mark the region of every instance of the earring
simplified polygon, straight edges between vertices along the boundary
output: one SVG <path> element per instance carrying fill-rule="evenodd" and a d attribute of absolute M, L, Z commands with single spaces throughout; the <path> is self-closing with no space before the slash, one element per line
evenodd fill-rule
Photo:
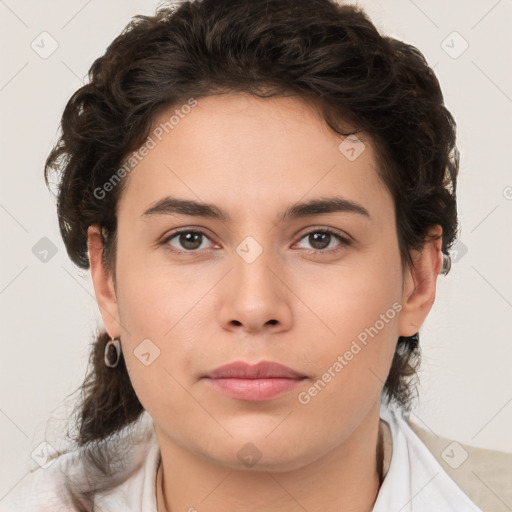
<path fill-rule="evenodd" d="M 451 268 L 451 256 L 448 254 L 443 253 L 443 260 L 441 274 L 444 275 L 448 274 Z"/>
<path fill-rule="evenodd" d="M 116 338 L 116 339 L 112 338 L 105 346 L 105 350 L 104 361 L 106 366 L 112 368 L 116 367 L 119 361 L 121 353 L 121 347 L 120 340 Z"/>

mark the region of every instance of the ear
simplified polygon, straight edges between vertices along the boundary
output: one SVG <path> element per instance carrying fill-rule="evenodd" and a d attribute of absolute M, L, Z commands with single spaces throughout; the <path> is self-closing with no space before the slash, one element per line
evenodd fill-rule
<path fill-rule="evenodd" d="M 109 335 L 114 338 L 119 337 L 121 333 L 117 300 L 112 275 L 105 268 L 102 261 L 103 245 L 100 232 L 100 227 L 97 225 L 92 225 L 88 227 L 87 236 L 87 242 L 89 254 L 90 269 L 96 297 L 104 325 Z"/>
<path fill-rule="evenodd" d="M 437 277 L 442 267 L 443 256 L 441 251 L 442 241 L 442 227 L 437 225 L 429 230 L 429 236 L 437 236 L 437 240 L 428 238 L 422 250 L 410 252 L 414 263 L 414 268 L 406 270 L 401 304 L 402 308 L 399 319 L 398 326 L 400 336 L 411 336 L 418 332 L 425 320 L 433 305 L 435 297 Z"/>

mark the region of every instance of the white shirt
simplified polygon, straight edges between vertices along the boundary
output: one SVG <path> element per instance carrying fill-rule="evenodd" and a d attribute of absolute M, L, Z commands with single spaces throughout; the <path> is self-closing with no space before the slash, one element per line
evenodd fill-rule
<path fill-rule="evenodd" d="M 375 503 L 372 512 L 483 512 L 452 480 L 427 448 L 409 426 L 400 408 L 381 403 L 380 418 L 389 425 L 393 450 L 388 446 L 385 458 L 390 462 Z M 157 512 L 156 501 L 156 473 L 161 457 L 151 418 L 145 411 L 137 427 L 145 433 L 140 436 L 140 441 L 132 447 L 128 457 L 124 458 L 127 471 L 122 474 L 125 481 L 106 494 L 95 496 L 95 509 L 104 512 Z M 85 480 L 81 470 L 79 451 L 62 454 L 46 469 L 39 468 L 27 474 L 0 502 L 0 512 L 68 512 L 74 509 L 59 490 L 64 478 L 63 473 L 76 482 Z"/>
<path fill-rule="evenodd" d="M 392 438 L 392 454 L 389 469 L 381 486 L 375 503 L 372 512 L 483 512 L 457 485 L 449 476 L 432 454 L 413 431 L 407 423 L 399 408 L 386 407 L 381 403 L 380 416 L 390 427 Z"/>

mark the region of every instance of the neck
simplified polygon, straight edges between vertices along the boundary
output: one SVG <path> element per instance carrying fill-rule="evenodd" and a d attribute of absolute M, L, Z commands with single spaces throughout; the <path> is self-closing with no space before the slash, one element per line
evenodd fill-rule
<path fill-rule="evenodd" d="M 378 409 L 372 411 L 346 441 L 334 447 L 329 453 L 310 463 L 292 471 L 271 471 L 239 470 L 214 464 L 189 452 L 167 439 L 164 445 L 160 444 L 162 457 L 157 476 L 157 512 L 174 512 L 179 510 L 209 512 L 234 512 L 242 509 L 247 512 L 265 511 L 272 512 L 315 510 L 326 512 L 370 512 L 376 499 L 383 477 L 382 472 L 383 460 L 382 439 L 379 433 L 379 417 Z"/>

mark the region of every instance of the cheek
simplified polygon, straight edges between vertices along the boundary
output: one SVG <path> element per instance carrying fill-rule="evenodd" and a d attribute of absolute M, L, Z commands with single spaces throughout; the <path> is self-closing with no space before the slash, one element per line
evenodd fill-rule
<path fill-rule="evenodd" d="M 200 344 L 207 330 L 204 305 L 209 297 L 204 297 L 220 277 L 210 271 L 204 271 L 198 280 L 198 272 L 192 265 L 170 266 L 162 256 L 145 256 L 126 246 L 117 261 L 118 307 L 122 330 L 123 349 L 130 379 L 140 401 L 148 411 L 162 408 L 173 409 L 178 403 L 183 390 L 179 383 L 187 387 L 193 382 L 200 369 L 204 369 Z M 185 406 L 191 398 L 184 395 Z"/>
<path fill-rule="evenodd" d="M 145 269 L 141 271 L 134 269 L 119 280 L 119 310 L 124 332 L 122 339 L 124 355 L 130 380 L 139 400 L 152 417 L 174 417 L 192 412 L 193 401 L 183 387 L 188 388 L 193 377 L 197 372 L 193 367 L 197 362 L 197 333 L 186 328 L 194 319 L 196 314 L 191 305 L 195 304 L 199 295 L 186 287 L 184 292 L 179 291 L 181 286 L 172 276 L 162 277 L 161 273 Z"/>
<path fill-rule="evenodd" d="M 384 384 L 391 364 L 398 337 L 398 318 L 402 307 L 400 303 L 402 280 L 399 254 L 391 252 L 387 255 L 380 252 L 365 255 L 357 271 L 340 268 L 329 276 L 328 286 L 313 286 L 314 282 L 313 276 L 303 281 L 302 296 L 308 297 L 308 304 L 322 322 L 317 322 L 322 333 L 317 346 L 321 346 L 323 350 L 314 352 L 317 366 L 325 372 L 316 376 L 323 396 L 323 403 L 336 402 L 338 407 L 377 394 Z"/>
<path fill-rule="evenodd" d="M 326 338 L 339 341 L 341 345 L 354 338 L 361 332 L 378 322 L 377 328 L 387 332 L 394 328 L 401 305 L 402 278 L 399 253 L 384 248 L 380 248 L 371 252 L 356 254 L 348 261 L 335 266 L 328 270 L 320 268 L 315 272 L 301 272 L 301 278 L 296 280 L 293 285 L 297 295 L 301 298 L 307 307 L 306 315 L 316 317 L 315 323 Z M 384 314 L 384 324 L 380 320 Z"/>
<path fill-rule="evenodd" d="M 118 305 L 120 318 L 126 331 L 147 337 L 161 340 L 173 335 L 172 331 L 179 323 L 193 308 L 204 291 L 206 285 L 197 279 L 197 275 L 185 265 L 172 265 L 167 262 L 164 248 L 157 248 L 146 254 L 141 250 L 136 251 L 137 244 L 131 243 L 125 236 L 126 243 L 118 259 Z"/>

